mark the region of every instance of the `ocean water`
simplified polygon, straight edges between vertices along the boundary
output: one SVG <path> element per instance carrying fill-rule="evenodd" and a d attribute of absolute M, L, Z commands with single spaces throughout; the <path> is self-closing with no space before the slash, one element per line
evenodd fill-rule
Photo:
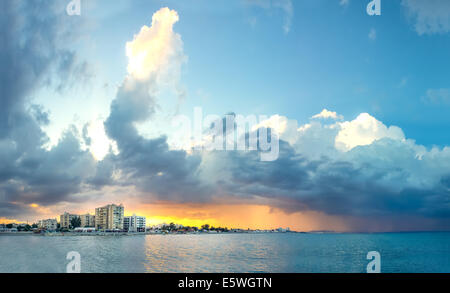
<path fill-rule="evenodd" d="M 366 234 L 299 234 L 295 233 L 271 234 L 219 234 L 173 235 L 111 236 L 104 237 L 98 236 L 49 237 L 37 236 L 12 236 L 0 235 L 0 272 L 27 272 L 64 273 L 69 262 L 65 257 L 69 251 L 79 251 L 81 258 L 81 273 L 97 272 L 102 273 L 184 272 L 284 272 L 288 273 L 313 272 L 323 273 L 332 272 L 366 272 L 366 267 L 369 262 L 366 258 L 368 251 L 378 251 L 381 256 L 381 271 L 388 273 L 450 272 L 450 232 L 437 233 L 388 233 Z"/>

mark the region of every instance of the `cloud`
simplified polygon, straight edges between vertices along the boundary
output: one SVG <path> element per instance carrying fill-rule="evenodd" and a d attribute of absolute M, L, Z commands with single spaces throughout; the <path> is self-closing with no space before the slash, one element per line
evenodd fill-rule
<path fill-rule="evenodd" d="M 144 26 L 132 42 L 127 43 L 127 53 L 129 57 L 129 75 L 125 79 L 111 105 L 110 115 L 105 122 L 105 129 L 108 136 L 117 143 L 118 154 L 110 157 L 114 164 L 114 168 L 119 169 L 121 176 L 116 180 L 120 184 L 134 185 L 144 196 L 144 200 L 157 200 L 192 201 L 201 200 L 202 195 L 206 194 L 208 188 L 199 188 L 202 184 L 196 176 L 196 171 L 201 161 L 199 157 L 187 155 L 185 151 L 170 150 L 165 136 L 151 139 L 144 138 L 137 130 L 136 124 L 150 120 L 155 112 L 158 91 L 166 84 L 166 80 L 178 80 L 184 57 L 181 37 L 173 31 L 173 26 L 178 20 L 178 14 L 173 10 L 162 8 L 153 15 L 151 27 Z M 103 178 L 98 182 L 107 182 L 111 179 Z"/>
<path fill-rule="evenodd" d="M 425 167 L 430 161 L 417 162 L 415 155 L 407 145 L 393 144 L 385 140 L 356 150 L 345 160 L 334 160 L 330 158 L 315 161 L 311 161 L 294 150 L 287 144 L 283 144 L 280 148 L 280 159 L 269 164 L 263 164 L 247 155 L 230 154 L 228 159 L 231 177 L 220 185 L 221 189 L 242 199 L 252 199 L 257 202 L 259 197 L 271 200 L 273 205 L 287 212 L 308 211 L 319 211 L 332 215 L 343 215 L 361 217 L 386 217 L 398 215 L 410 215 L 447 218 L 450 214 L 447 200 L 449 191 L 438 181 L 431 184 L 418 184 L 412 180 L 420 179 L 420 174 L 408 174 L 414 171 L 409 164 L 416 162 L 417 167 Z M 378 158 L 355 160 L 360 155 L 364 156 L 376 151 Z M 382 164 L 377 164 L 377 160 L 392 160 L 392 165 L 387 167 Z M 445 154 L 439 154 L 443 157 L 448 156 L 448 150 Z M 402 151 L 407 151 L 402 156 Z M 348 160 L 352 157 L 354 161 Z M 394 155 L 389 154 L 394 151 Z"/>
<path fill-rule="evenodd" d="M 450 207 L 448 203 L 449 190 L 447 185 L 450 172 L 450 165 L 446 165 L 450 158 L 450 148 L 434 149 L 429 150 L 405 138 L 401 129 L 394 126 L 388 127 L 368 114 L 362 114 L 353 121 L 336 122 L 330 125 L 324 125 L 316 121 L 299 127 L 296 141 L 292 144 L 281 141 L 279 160 L 267 164 L 258 162 L 254 154 L 238 153 L 226 154 L 228 164 L 224 166 L 232 176 L 224 176 L 220 188 L 226 194 L 232 194 L 244 199 L 252 198 L 256 201 L 260 198 L 270 199 L 274 205 L 288 212 L 312 210 L 334 215 L 350 215 L 358 217 L 370 217 L 421 216 L 442 219 L 438 221 L 441 226 L 450 215 Z M 401 219 L 397 219 L 397 224 L 401 224 Z"/>
<path fill-rule="evenodd" d="M 272 162 L 260 162 L 258 153 L 241 151 L 223 152 L 217 151 L 189 153 L 171 150 L 166 137 L 150 139 L 143 138 L 136 130 L 135 124 L 151 119 L 156 101 L 155 90 L 159 85 L 151 78 L 144 82 L 129 76 L 125 80 L 111 106 L 111 115 L 104 124 L 108 135 L 117 142 L 120 153 L 111 157 L 115 169 L 120 171 L 121 177 L 111 180 L 113 172 L 100 172 L 109 175 L 109 180 L 98 180 L 110 184 L 128 184 L 136 187 L 143 202 L 201 203 L 231 202 L 245 204 L 269 204 L 287 213 L 310 211 L 345 217 L 363 218 L 366 227 L 391 219 L 393 229 L 404 226 L 403 217 L 416 222 L 423 217 L 434 219 L 434 227 L 445 227 L 445 219 L 450 216 L 450 210 L 447 200 L 449 193 L 446 178 L 450 178 L 450 168 L 443 163 L 449 160 L 450 152 L 449 148 L 429 150 L 405 138 L 403 131 L 395 126 L 387 126 L 369 114 L 363 113 L 353 120 L 343 121 L 343 116 L 326 109 L 311 118 L 309 123 L 301 125 L 296 121 L 280 115 L 274 115 L 261 122 L 257 127 L 276 127 L 280 137 L 279 159 Z"/>
<path fill-rule="evenodd" d="M 286 212 L 313 211 L 340 216 L 363 217 L 366 227 L 391 219 L 393 227 L 405 227 L 402 217 L 420 223 L 417 219 L 422 217 L 433 219 L 435 227 L 445 227 L 446 218 L 450 216 L 448 180 L 450 172 L 450 148 L 428 150 L 405 137 L 402 130 L 395 126 L 387 126 L 367 113 L 363 113 L 352 121 L 329 121 L 325 124 L 318 120 L 298 126 L 298 122 L 276 114 L 262 122 L 260 126 L 271 126 L 275 123 L 280 132 L 280 142 L 279 159 L 272 162 L 261 162 L 257 152 L 234 151 L 230 152 L 211 151 L 190 156 L 183 152 L 176 153 L 168 149 L 164 139 L 160 139 L 158 145 L 141 147 L 163 156 L 151 159 L 141 152 L 132 152 L 133 160 L 124 158 L 120 159 L 127 174 L 135 174 L 132 178 L 144 194 L 142 198 L 184 203 L 231 202 L 246 204 L 269 204 Z M 176 180 L 183 188 L 171 185 Z M 175 164 L 180 171 L 174 173 Z"/>
<path fill-rule="evenodd" d="M 404 88 L 408 83 L 408 79 L 407 77 L 403 77 L 400 81 L 398 85 L 396 86 L 399 88 Z"/>
<path fill-rule="evenodd" d="M 110 107 L 110 115 L 103 123 L 108 140 L 113 140 L 117 146 L 117 153 L 111 150 L 100 160 L 95 160 L 82 144 L 95 145 L 95 136 L 88 125 L 81 134 L 73 127 L 67 129 L 56 146 L 49 150 L 43 147 L 48 139 L 41 127 L 49 122 L 48 114 L 41 106 L 26 107 L 30 93 L 51 78 L 53 72 L 61 70 L 61 58 L 47 58 L 48 49 L 55 57 L 68 51 L 62 44 L 58 17 L 50 13 L 46 18 L 26 18 L 27 26 L 33 27 L 34 31 L 53 45 L 50 49 L 38 41 L 35 45 L 33 35 L 20 34 L 24 27 L 16 25 L 18 14 L 17 1 L 7 1 L 6 15 L 0 28 L 0 37 L 11 40 L 0 49 L 0 61 L 8 66 L 8 72 L 1 72 L 1 85 L 0 130 L 0 217 L 14 218 L 18 215 L 34 215 L 39 212 L 30 205 L 44 207 L 63 202 L 83 202 L 106 190 L 123 194 L 114 194 L 114 199 L 131 195 L 138 202 L 265 204 L 288 213 L 310 211 L 343 217 L 353 217 L 364 222 L 358 229 L 392 221 L 392 229 L 405 226 L 405 221 L 417 223 L 416 229 L 422 228 L 420 220 L 424 218 L 433 220 L 432 227 L 449 229 L 450 205 L 450 148 L 426 148 L 407 138 L 399 127 L 386 125 L 367 113 L 360 114 L 355 119 L 346 121 L 338 113 L 325 109 L 304 124 L 280 115 L 274 115 L 261 122 L 258 127 L 276 126 L 280 137 L 279 159 L 271 162 L 261 162 L 259 152 L 233 151 L 189 152 L 171 149 L 166 136 L 148 138 L 138 132 L 138 126 L 144 122 L 151 125 L 158 108 L 158 93 L 167 85 L 174 87 L 179 79 L 184 57 L 182 38 L 172 30 L 178 18 L 175 11 L 164 8 L 154 14 L 151 27 L 144 26 L 129 44 L 129 72 L 119 87 Z"/>
<path fill-rule="evenodd" d="M 172 77 L 177 74 L 170 73 L 171 70 L 179 70 L 181 63 L 185 62 L 185 57 L 183 53 L 183 44 L 181 40 L 181 36 L 173 31 L 173 26 L 179 19 L 177 12 L 166 7 L 161 9 L 155 13 L 152 18 L 152 23 L 151 27 L 143 26 L 138 34 L 134 37 L 133 41 L 126 43 L 126 54 L 128 58 L 128 72 L 134 79 L 141 80 L 147 80 L 150 78 L 156 79 L 160 82 L 169 76 Z"/>
<path fill-rule="evenodd" d="M 369 145 L 375 141 L 384 138 L 389 138 L 395 140 L 404 140 L 405 138 L 402 130 L 395 126 L 386 127 L 385 125 L 373 117 L 366 113 L 361 113 L 355 120 L 339 123 L 340 130 L 337 135 L 335 142 L 336 148 L 342 151 L 348 151 L 358 146 Z"/>
<path fill-rule="evenodd" d="M 313 116 L 312 115 L 312 119 L 327 119 L 342 120 L 343 118 L 343 116 L 339 115 L 338 116 L 336 112 L 328 111 L 327 109 L 323 109 L 322 112 Z"/>
<path fill-rule="evenodd" d="M 245 0 L 246 5 L 256 6 L 264 9 L 268 11 L 274 9 L 279 9 L 283 11 L 284 15 L 284 19 L 283 30 L 285 34 L 289 33 L 292 25 L 292 21 L 294 16 L 294 10 L 292 0 Z M 251 18 L 250 24 L 253 26 L 256 24 L 256 18 Z"/>
<path fill-rule="evenodd" d="M 414 23 L 414 28 L 419 35 L 430 34 L 446 33 L 450 32 L 450 2 L 445 0 L 429 0 L 425 1 L 419 0 L 402 0 L 402 4 L 405 8 L 409 16 Z"/>
<path fill-rule="evenodd" d="M 102 120 L 98 119 L 89 122 L 84 125 L 82 131 L 82 135 L 84 142 L 93 156 L 97 161 L 102 161 L 110 152 L 117 153 L 117 146 L 114 141 L 110 140 L 107 136 L 104 128 L 104 124 Z"/>
<path fill-rule="evenodd" d="M 372 28 L 369 33 L 368 36 L 370 40 L 375 40 L 377 37 L 377 33 L 375 29 L 373 28 Z"/>
<path fill-rule="evenodd" d="M 350 2 L 349 0 L 340 0 L 339 5 L 342 6 L 348 6 Z"/>
<path fill-rule="evenodd" d="M 443 88 L 439 89 L 428 89 L 425 96 L 425 100 L 434 104 L 450 104 L 450 89 L 446 88 Z"/>
<path fill-rule="evenodd" d="M 111 105 L 110 115 L 105 122 L 105 130 L 110 138 L 116 140 L 119 149 L 126 148 L 128 144 L 141 138 L 134 124 L 147 121 L 154 113 L 157 102 L 156 95 L 169 81 L 171 87 L 176 86 L 180 76 L 181 67 L 185 59 L 183 51 L 183 44 L 180 35 L 173 32 L 173 26 L 178 20 L 178 15 L 176 11 L 162 8 L 153 15 L 151 27 L 143 26 L 134 39 L 126 44 L 128 59 L 128 68 L 129 74 L 119 88 L 116 96 Z"/>
<path fill-rule="evenodd" d="M 80 148 L 77 131 L 71 127 L 65 132 L 57 145 L 48 151 L 44 146 L 49 139 L 41 127 L 50 124 L 48 112 L 40 105 L 31 104 L 31 97 L 35 91 L 43 87 L 52 88 L 56 91 L 61 90 L 66 86 L 62 82 L 72 83 L 87 64 L 79 61 L 77 55 L 69 47 L 78 32 L 72 20 L 63 14 L 65 3 L 54 2 L 43 5 L 39 2 L 4 0 L 2 4 L 2 16 L 0 20 L 0 39 L 5 40 L 0 49 L 0 89 L 1 95 L 0 104 L 0 203 L 2 215 L 32 213 L 36 213 L 27 206 L 32 203 L 47 204 L 67 200 L 81 190 L 83 178 L 87 177 L 93 162 L 90 154 Z"/>
<path fill-rule="evenodd" d="M 291 0 L 277 0 L 279 1 L 274 1 L 273 6 L 281 8 L 284 12 L 285 14 L 285 18 L 284 22 L 283 29 L 286 34 L 290 31 L 292 23 L 293 16 L 294 14 L 293 5 Z"/>

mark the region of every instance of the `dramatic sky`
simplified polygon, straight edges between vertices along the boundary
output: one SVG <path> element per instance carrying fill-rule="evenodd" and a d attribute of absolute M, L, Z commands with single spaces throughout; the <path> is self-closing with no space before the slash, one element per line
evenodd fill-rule
<path fill-rule="evenodd" d="M 366 11 L 367 0 L 235 0 L 231 1 L 119 0 L 81 0 L 81 16 L 68 16 L 65 11 L 69 0 L 50 1 L 0 0 L 0 222 L 29 221 L 58 216 L 62 212 L 93 213 L 95 207 L 110 203 L 124 203 L 126 215 L 134 213 L 147 216 L 149 223 L 174 222 L 190 225 L 212 224 L 230 227 L 275 228 L 280 226 L 298 230 L 377 231 L 414 230 L 450 230 L 450 0 L 382 0 L 382 16 L 368 16 Z M 191 149 L 202 142 L 192 141 L 186 129 L 178 129 L 174 123 L 180 117 L 193 118 L 196 107 L 205 115 L 267 115 L 260 125 L 275 127 L 280 135 L 278 160 L 262 162 L 257 151 L 214 151 Z"/>

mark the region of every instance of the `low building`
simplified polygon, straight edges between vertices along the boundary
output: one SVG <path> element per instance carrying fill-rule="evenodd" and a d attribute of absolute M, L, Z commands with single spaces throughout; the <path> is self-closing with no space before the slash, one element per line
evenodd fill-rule
<path fill-rule="evenodd" d="M 286 229 L 280 227 L 280 228 L 277 229 L 278 232 L 283 233 L 290 232 L 290 228 L 286 228 Z"/>
<path fill-rule="evenodd" d="M 74 232 L 83 233 L 91 233 L 96 232 L 96 229 L 92 227 L 79 227 L 74 229 Z"/>
<path fill-rule="evenodd" d="M 128 231 L 129 232 L 145 232 L 146 226 L 146 218 L 141 216 L 136 216 L 136 213 L 132 216 L 124 217 L 124 230 Z"/>
<path fill-rule="evenodd" d="M 80 215 L 81 221 L 81 227 L 95 227 L 95 216 L 93 215 L 87 214 L 83 214 L 85 215 Z"/>
<path fill-rule="evenodd" d="M 45 220 L 40 220 L 38 223 L 38 227 L 49 231 L 53 231 L 57 229 L 57 220 L 55 219 L 43 219 Z"/>
<path fill-rule="evenodd" d="M 65 228 L 69 229 L 71 226 L 71 221 L 75 218 L 79 217 L 79 216 L 75 214 L 71 214 L 66 212 L 64 214 L 60 215 L 60 228 Z"/>

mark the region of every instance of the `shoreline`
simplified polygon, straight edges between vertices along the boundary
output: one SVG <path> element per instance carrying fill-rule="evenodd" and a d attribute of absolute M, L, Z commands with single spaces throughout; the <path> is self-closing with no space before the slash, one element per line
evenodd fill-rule
<path fill-rule="evenodd" d="M 292 233 L 299 234 L 303 233 L 305 234 L 308 232 L 258 232 L 252 231 L 250 232 L 233 232 L 211 233 L 206 232 L 194 233 L 166 233 L 144 232 L 133 233 L 123 232 L 91 232 L 87 233 L 77 232 L 56 232 L 44 233 L 22 232 L 1 232 L 0 236 L 34 236 L 57 237 L 65 237 L 88 236 L 98 236 L 111 237 L 134 236 L 159 235 L 164 235 L 162 236 L 171 235 L 209 235 L 232 234 L 287 234 Z"/>
<path fill-rule="evenodd" d="M 0 232 L 0 236 L 24 236 L 57 237 L 72 237 L 89 236 L 112 237 L 142 236 L 153 235 L 160 235 L 164 236 L 173 235 L 216 235 L 251 234 L 308 234 L 312 235 L 335 234 L 398 234 L 421 233 L 450 233 L 450 231 L 415 231 L 383 232 L 311 232 L 299 232 L 295 231 L 285 232 L 269 232 L 261 231 L 263 232 L 253 231 L 239 231 L 234 232 L 222 232 L 218 233 L 210 232 L 172 233 L 150 232 L 130 232 L 132 233 L 124 232 L 91 232 L 87 233 L 77 232 L 54 232 L 44 233 L 22 232 Z"/>

